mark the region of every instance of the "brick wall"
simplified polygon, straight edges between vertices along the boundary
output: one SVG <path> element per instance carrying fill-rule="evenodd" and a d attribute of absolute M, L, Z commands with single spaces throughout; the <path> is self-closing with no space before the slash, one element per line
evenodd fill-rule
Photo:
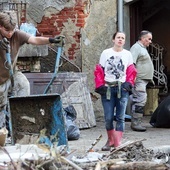
<path fill-rule="evenodd" d="M 48 8 L 44 9 L 44 14 L 40 23 L 36 23 L 37 32 L 37 36 L 42 36 L 53 37 L 57 35 L 63 35 L 65 36 L 65 40 L 64 53 L 67 58 L 81 69 L 82 65 L 81 44 L 81 28 L 83 28 L 85 24 L 85 20 L 88 15 L 86 11 L 87 4 L 87 0 L 77 0 L 77 2 L 74 6 L 70 7 L 66 7 L 59 11 L 54 12 L 50 14 L 51 15 L 45 15 L 48 11 L 48 14 L 49 14 Z M 18 62 L 19 69 L 24 72 L 54 72 L 54 65 L 56 58 L 56 54 L 53 52 L 49 51 L 49 55 L 46 57 L 40 57 L 39 59 L 38 66 L 34 65 L 37 63 L 37 57 L 35 61 L 34 60 L 34 56 L 32 56 L 32 59 L 25 59 L 19 57 Z M 71 66 L 68 62 L 67 64 L 64 63 L 60 69 L 60 71 L 78 71 L 77 68 L 72 65 Z M 26 22 L 25 13 L 28 10 L 22 9 L 22 14 L 20 19 L 20 23 L 22 23 Z M 53 44 L 52 47 L 53 48 L 57 51 L 57 49 Z M 38 68 L 40 69 L 38 71 L 37 68 Z M 39 67 L 39 63 L 41 66 Z"/>
<path fill-rule="evenodd" d="M 79 54 L 80 48 L 81 28 L 84 27 L 85 23 L 85 19 L 87 16 L 88 15 L 84 12 L 86 4 L 80 1 L 74 6 L 76 7 L 66 8 L 65 8 L 58 13 L 56 14 L 52 14 L 51 17 L 46 17 L 44 16 L 41 22 L 37 24 L 37 28 L 40 34 L 44 36 L 54 37 L 56 35 L 62 34 L 66 36 L 66 46 L 65 50 L 70 60 L 74 60 L 78 57 L 76 55 L 78 52 Z M 69 25 L 68 22 L 72 23 L 73 25 L 70 29 L 72 29 L 72 33 L 69 29 Z M 74 41 L 70 41 L 70 37 L 71 35 L 73 39 L 74 37 Z"/>

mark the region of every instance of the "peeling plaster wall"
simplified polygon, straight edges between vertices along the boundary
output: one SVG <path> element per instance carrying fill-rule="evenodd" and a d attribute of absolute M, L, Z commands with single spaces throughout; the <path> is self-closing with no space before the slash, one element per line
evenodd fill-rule
<path fill-rule="evenodd" d="M 33 23 L 39 32 L 37 35 L 39 36 L 40 35 L 49 37 L 53 37 L 57 35 L 64 35 L 65 37 L 65 41 L 64 52 L 68 59 L 78 67 L 81 68 L 82 66 L 82 57 L 80 44 L 81 32 L 81 28 L 83 28 L 85 24 L 85 19 L 88 14 L 88 1 L 90 0 L 47 0 L 49 1 L 43 0 L 39 1 L 31 0 L 27 0 L 23 2 L 27 4 L 25 21 L 23 18 L 21 22 Z M 40 67 L 42 68 L 41 72 L 53 72 L 54 66 L 54 60 L 56 55 L 53 51 L 53 56 L 51 61 L 51 58 L 46 57 L 46 59 L 42 58 L 41 63 L 44 64 Z M 14 0 L 10 1 L 7 2 L 20 3 L 21 3 L 21 0 Z M 72 71 L 77 71 L 77 67 L 74 67 Z M 52 52 L 49 56 L 51 57 Z M 55 48 L 53 45 L 51 46 Z M 47 60 L 49 61 L 44 61 Z"/>
<path fill-rule="evenodd" d="M 82 71 L 87 73 L 89 86 L 90 88 L 93 103 L 94 109 L 96 116 L 100 116 L 103 115 L 103 111 L 100 99 L 100 96 L 96 93 L 94 91 L 94 77 L 93 75 L 94 67 L 99 61 L 100 55 L 103 50 L 112 46 L 112 38 L 113 34 L 116 30 L 117 14 L 117 5 L 116 0 L 94 0 L 92 3 L 90 9 L 91 7 L 90 13 L 87 19 L 86 20 L 86 24 L 84 28 L 82 30 L 82 40 L 81 44 L 82 48 Z"/>
<path fill-rule="evenodd" d="M 74 0 L 47 0 L 49 1 L 45 0 L 38 1 L 32 0 L 27 0 L 29 5 L 27 11 L 27 13 L 28 17 L 36 23 L 40 23 L 42 20 L 42 18 L 45 14 L 46 17 L 50 17 L 51 14 L 56 14 L 57 10 L 58 12 L 65 8 L 67 8 L 74 7 L 76 3 L 76 1 Z M 53 9 L 51 10 L 48 9 Z"/>
<path fill-rule="evenodd" d="M 52 19 L 52 15 L 56 15 L 66 8 L 73 8 L 75 7 L 77 3 L 76 0 L 47 0 L 49 1 L 43 0 L 39 1 L 31 0 L 26 0 L 30 2 L 28 2 L 27 14 L 27 18 L 28 22 L 34 23 L 34 25 L 39 26 L 36 24 L 39 24 L 40 32 L 44 32 L 42 31 L 44 30 L 41 31 L 42 23 L 43 25 L 43 20 L 47 20 L 44 18 L 47 18 Z M 73 36 L 79 31 L 79 27 L 76 27 L 76 22 L 73 23 L 72 19 L 68 18 L 64 18 L 64 16 L 63 15 L 63 20 L 61 25 L 61 20 L 53 19 L 49 24 L 49 26 L 52 21 L 55 28 L 51 28 L 51 34 L 43 34 L 46 36 L 52 36 L 59 35 L 57 34 L 63 35 L 66 37 L 65 54 L 66 56 L 70 56 L 70 54 L 69 50 L 72 46 L 72 44 L 77 44 L 75 39 Z M 74 58 L 72 57 L 70 58 L 74 60 Z M 49 28 L 46 29 L 50 30 Z M 45 22 L 44 26 L 46 24 Z M 80 46 L 78 45 L 77 45 L 78 47 Z"/>

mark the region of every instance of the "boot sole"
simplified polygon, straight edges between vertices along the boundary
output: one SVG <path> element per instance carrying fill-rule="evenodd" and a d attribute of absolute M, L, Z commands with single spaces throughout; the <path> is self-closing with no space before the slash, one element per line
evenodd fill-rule
<path fill-rule="evenodd" d="M 111 148 L 115 146 L 113 145 L 109 146 L 105 146 L 101 148 L 101 151 L 110 151 Z"/>
<path fill-rule="evenodd" d="M 147 130 L 145 129 L 136 129 L 131 127 L 132 130 L 134 131 L 141 132 L 145 132 Z"/>
<path fill-rule="evenodd" d="M 101 151 L 110 151 L 111 148 L 106 148 L 108 149 L 104 148 L 106 149 L 101 149 Z"/>

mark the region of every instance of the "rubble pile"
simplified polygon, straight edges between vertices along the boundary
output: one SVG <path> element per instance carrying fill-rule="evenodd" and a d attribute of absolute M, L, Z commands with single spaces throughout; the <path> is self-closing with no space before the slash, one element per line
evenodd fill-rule
<path fill-rule="evenodd" d="M 0 152 L 6 154 L 9 158 L 9 160 L 4 162 L 0 164 L 0 169 L 3 170 L 9 170 L 7 169 L 14 170 L 135 170 L 166 170 L 170 169 L 170 153 L 164 152 L 160 150 L 155 151 L 155 150 L 144 148 L 142 141 L 135 141 L 137 142 L 131 141 L 133 142 L 127 142 L 116 149 L 112 149 L 109 153 L 105 154 L 96 152 L 91 149 L 90 151 L 85 153 L 82 155 L 77 155 L 73 152 L 69 154 L 66 149 L 62 149 L 66 147 L 54 148 L 45 148 L 45 146 L 40 145 L 35 147 L 41 148 L 45 153 L 41 152 L 41 156 L 36 149 L 35 153 L 30 156 L 23 159 L 23 155 L 29 150 L 29 152 L 31 148 L 26 148 L 23 154 L 20 155 L 18 159 L 12 158 L 8 151 L 4 147 L 0 147 Z"/>
<path fill-rule="evenodd" d="M 148 149 L 144 147 L 142 142 L 140 141 L 138 142 L 137 142 L 132 145 L 132 144 L 125 147 L 116 152 L 109 157 L 112 159 L 116 159 L 120 158 L 126 160 L 126 162 L 141 161 L 152 161 L 158 159 L 162 159 L 167 156 L 165 154 L 160 152 L 158 153 L 154 153 L 154 151 L 150 149 Z"/>

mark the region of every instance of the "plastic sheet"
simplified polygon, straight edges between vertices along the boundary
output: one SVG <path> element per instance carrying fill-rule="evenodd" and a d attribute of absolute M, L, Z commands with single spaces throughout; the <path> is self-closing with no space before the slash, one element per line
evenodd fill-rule
<path fill-rule="evenodd" d="M 37 30 L 33 24 L 31 23 L 22 23 L 20 27 L 20 31 L 21 30 L 34 36 L 36 36 L 36 32 Z"/>

